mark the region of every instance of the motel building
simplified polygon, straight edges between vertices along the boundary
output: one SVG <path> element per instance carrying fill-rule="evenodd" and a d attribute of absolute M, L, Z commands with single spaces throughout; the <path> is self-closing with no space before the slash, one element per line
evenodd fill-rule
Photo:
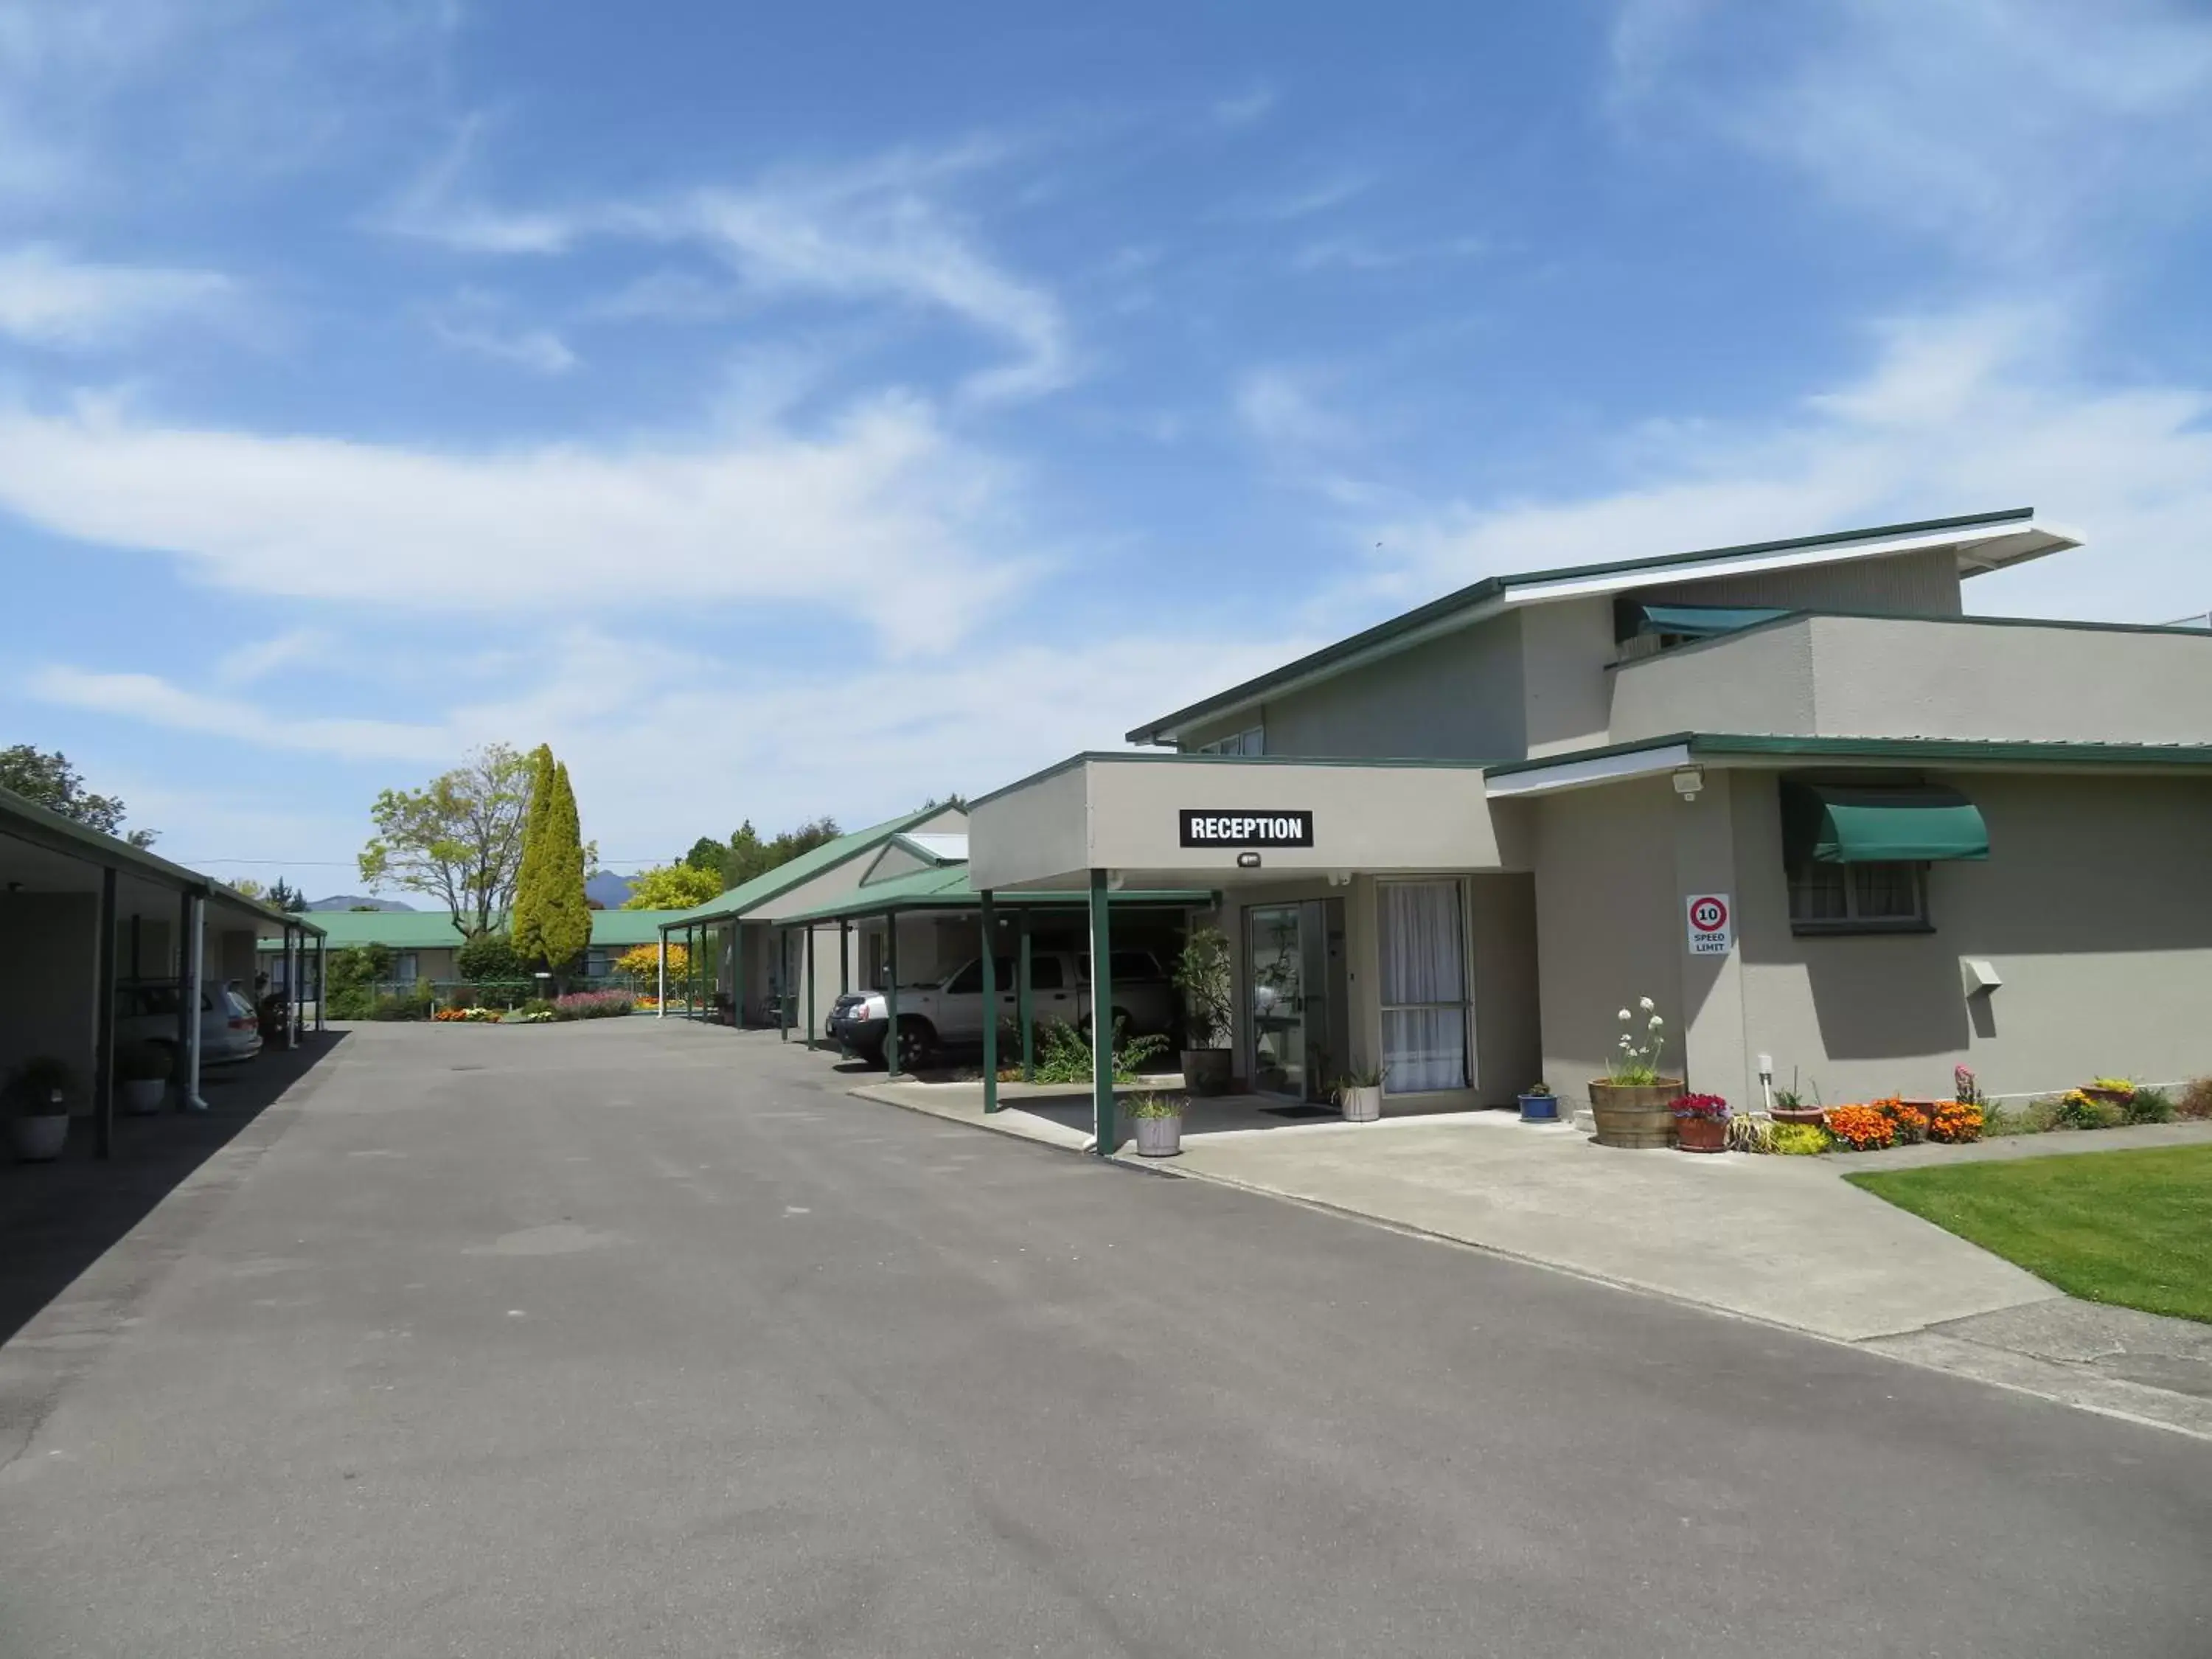
<path fill-rule="evenodd" d="M 1110 964 L 1116 895 L 1190 894 L 1231 942 L 1236 965 L 1235 1073 L 1240 1091 L 1319 1103 L 1346 1072 L 1386 1066 L 1386 1113 L 1504 1106 L 1540 1079 L 1578 1109 L 1616 1048 L 1620 1010 L 1650 997 L 1668 1024 L 1664 1069 L 1740 1104 L 1760 1099 L 1762 1064 L 1832 1102 L 1883 1094 L 1946 1097 L 1962 1064 L 1995 1096 L 2048 1091 L 2102 1073 L 2173 1080 L 2212 1069 L 2212 642 L 2206 630 L 1969 615 L 1969 584 L 2027 560 L 2073 554 L 2078 540 L 2024 509 L 1488 579 L 1129 732 L 1131 750 L 1076 755 L 970 804 L 961 890 L 986 908 L 1050 892 L 1086 905 L 1092 959 Z M 1104 1145 L 1119 1144 L 1105 1079 L 1096 1092 Z"/>

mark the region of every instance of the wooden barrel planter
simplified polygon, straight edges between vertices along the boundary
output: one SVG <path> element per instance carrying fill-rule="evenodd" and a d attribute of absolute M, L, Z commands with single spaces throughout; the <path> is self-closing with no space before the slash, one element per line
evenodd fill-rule
<path fill-rule="evenodd" d="M 1608 1081 L 1592 1081 L 1588 1087 L 1596 1126 L 1595 1141 L 1601 1146 L 1634 1149 L 1666 1149 L 1675 1144 L 1676 1125 L 1672 1109 L 1673 1102 L 1685 1091 L 1680 1079 L 1664 1079 L 1650 1085 L 1618 1085 Z"/>

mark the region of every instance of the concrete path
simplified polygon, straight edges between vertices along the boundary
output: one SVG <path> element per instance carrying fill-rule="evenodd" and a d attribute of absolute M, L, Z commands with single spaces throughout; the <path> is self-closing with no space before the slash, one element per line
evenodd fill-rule
<path fill-rule="evenodd" d="M 2051 1286 L 1978 1248 L 1833 1178 L 1819 1160 L 1623 1151 L 1596 1146 L 1577 1129 L 1530 1127 L 1502 1114 L 1437 1126 L 1413 1121 L 1334 1127 L 1332 1132 L 1213 1137 L 1188 1144 L 1177 1167 L 1191 1173 L 1379 1219 L 1613 1282 L 1846 1341 L 1889 1334 L 2058 1296 Z"/>

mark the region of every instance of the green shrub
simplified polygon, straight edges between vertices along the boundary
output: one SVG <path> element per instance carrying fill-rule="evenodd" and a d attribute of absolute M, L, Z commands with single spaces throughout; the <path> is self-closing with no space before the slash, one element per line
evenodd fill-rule
<path fill-rule="evenodd" d="M 2165 1091 L 2153 1086 L 2138 1086 L 2124 1108 L 2124 1121 L 2130 1124 L 2163 1123 L 2172 1121 L 2177 1113 L 2172 1097 Z"/>
<path fill-rule="evenodd" d="M 1048 1021 L 1038 1024 L 1036 1037 L 1036 1081 L 1062 1085 L 1092 1082 L 1094 1058 L 1091 1044 L 1081 1032 L 1061 1022 Z M 1117 1022 L 1113 1075 L 1116 1083 L 1134 1083 L 1143 1064 L 1165 1052 L 1169 1039 L 1160 1035 L 1131 1037 Z"/>
<path fill-rule="evenodd" d="M 1813 1124 L 1777 1123 L 1772 1126 L 1768 1149 L 1776 1154 L 1798 1156 L 1823 1154 L 1830 1151 L 1831 1139 L 1825 1128 Z"/>
<path fill-rule="evenodd" d="M 1153 1092 L 1146 1092 L 1132 1097 L 1127 1103 L 1128 1115 L 1137 1119 L 1163 1119 L 1180 1116 L 1184 1107 L 1181 1096 Z"/>
<path fill-rule="evenodd" d="M 2212 1077 L 2195 1079 L 2186 1086 L 2175 1106 L 2176 1114 L 2181 1118 L 2193 1120 L 2212 1120 Z"/>
<path fill-rule="evenodd" d="M 393 954 L 388 947 L 374 945 L 343 946 L 330 951 L 325 964 L 325 984 L 329 1017 L 347 1021 L 384 1017 L 374 1012 L 377 1000 L 374 987 L 389 977 L 393 965 Z"/>
<path fill-rule="evenodd" d="M 2051 1121 L 2053 1127 L 2078 1130 L 2097 1130 L 2116 1127 L 2125 1120 L 2125 1109 L 2118 1103 L 2094 1099 L 2077 1089 L 2059 1098 L 2051 1108 Z"/>
<path fill-rule="evenodd" d="M 511 981 L 523 977 L 525 966 L 506 933 L 494 932 L 476 935 L 462 944 L 455 954 L 456 970 L 462 980 L 472 981 Z"/>

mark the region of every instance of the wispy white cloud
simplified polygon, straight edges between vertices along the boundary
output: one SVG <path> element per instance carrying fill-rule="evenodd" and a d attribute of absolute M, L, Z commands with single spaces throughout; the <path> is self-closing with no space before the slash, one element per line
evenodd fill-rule
<path fill-rule="evenodd" d="M 1262 82 L 1241 93 L 1216 100 L 1210 112 L 1213 122 L 1220 127 L 1234 130 L 1252 126 L 1265 119 L 1279 103 L 1279 93 L 1272 86 Z"/>
<path fill-rule="evenodd" d="M 2171 0 L 1978 0 L 1959 4 L 1870 3 L 1866 0 L 1822 0 L 1782 13 L 1748 0 L 1627 0 L 1616 13 L 1612 40 L 1613 107 L 1640 128 L 1666 129 L 1686 121 L 1800 172 L 1850 208 L 1942 236 L 1978 253 L 2075 252 L 2069 232 L 2124 214 L 2181 219 L 2212 182 L 2212 13 Z"/>
<path fill-rule="evenodd" d="M 1321 174 L 1279 192 L 1249 197 L 1232 205 L 1228 211 L 1229 217 L 1279 222 L 1293 222 L 1335 210 L 1367 192 L 1376 181 L 1371 174 L 1340 170 Z"/>
<path fill-rule="evenodd" d="M 472 453 L 140 422 L 94 405 L 65 416 L 0 411 L 0 507 L 57 533 L 94 543 L 174 555 L 199 579 L 239 591 L 404 611 L 510 614 L 589 604 L 615 611 L 657 609 L 672 592 L 695 605 L 737 599 L 831 605 L 873 621 L 894 651 L 947 649 L 1025 577 L 1024 556 L 1000 550 L 1013 506 L 1013 481 L 997 463 L 951 439 L 927 404 L 886 397 L 853 406 L 822 432 L 801 435 L 769 424 L 686 442 L 647 441 L 597 448 L 561 445 Z"/>
<path fill-rule="evenodd" d="M 167 730 L 227 738 L 262 746 L 358 759 L 434 761 L 452 750 L 451 735 L 441 727 L 372 720 L 306 716 L 287 710 L 281 719 L 246 699 L 199 692 L 150 673 L 102 672 L 57 664 L 32 671 L 25 688 L 33 698 L 51 704 L 122 717 Z"/>
<path fill-rule="evenodd" d="M 507 332 L 484 322 L 434 318 L 431 326 L 439 339 L 453 348 L 548 376 L 562 376 L 574 368 L 580 359 L 557 332 L 544 328 L 526 328 Z"/>
<path fill-rule="evenodd" d="M 1324 405 L 1305 376 L 1284 367 L 1261 367 L 1245 373 L 1234 387 L 1233 404 L 1237 419 L 1253 438 L 1272 449 L 1313 450 L 1342 446 L 1352 436 L 1349 424 Z"/>
<path fill-rule="evenodd" d="M 1858 379 L 1806 398 L 1795 418 L 1754 429 L 1693 423 L 1650 428 L 1624 440 L 1626 483 L 1583 497 L 1496 504 L 1464 503 L 1384 524 L 1365 591 L 1395 599 L 1418 599 L 1493 573 L 1669 552 L 1820 530 L 2026 504 L 2087 534 L 2086 550 L 1976 580 L 1968 601 L 1979 611 L 2157 622 L 2209 603 L 2202 526 L 2212 519 L 2212 390 L 2190 386 L 2097 384 L 2069 371 L 2045 313 L 2002 308 L 1893 321 L 1876 330 L 1874 361 Z"/>
<path fill-rule="evenodd" d="M 281 669 L 309 663 L 326 663 L 338 642 L 326 629 L 300 626 L 230 650 L 218 659 L 215 670 L 216 680 L 228 686 L 236 687 L 254 684 Z"/>
<path fill-rule="evenodd" d="M 627 202 L 589 203 L 563 209 L 518 210 L 486 205 L 467 191 L 466 176 L 482 128 L 471 124 L 449 151 L 381 220 L 385 228 L 472 253 L 557 256 L 589 240 L 678 243 L 700 247 L 728 264 L 742 291 L 765 300 L 804 295 L 909 304 L 951 316 L 1013 348 L 1015 361 L 970 376 L 964 391 L 981 400 L 1036 396 L 1068 383 L 1077 369 L 1064 313 L 1053 295 L 990 259 L 941 198 L 945 185 L 999 156 L 991 146 L 970 145 L 940 152 L 896 152 L 845 168 L 778 173 L 742 187 L 700 189 Z M 628 295 L 631 315 L 672 301 L 696 306 L 706 295 L 696 282 L 662 280 Z"/>
<path fill-rule="evenodd" d="M 0 253 L 0 334 L 29 344 L 77 350 L 108 349 L 132 343 L 153 326 L 180 317 L 217 317 L 230 307 L 238 291 L 234 282 L 218 271 L 82 261 L 51 245 L 33 244 Z"/>

